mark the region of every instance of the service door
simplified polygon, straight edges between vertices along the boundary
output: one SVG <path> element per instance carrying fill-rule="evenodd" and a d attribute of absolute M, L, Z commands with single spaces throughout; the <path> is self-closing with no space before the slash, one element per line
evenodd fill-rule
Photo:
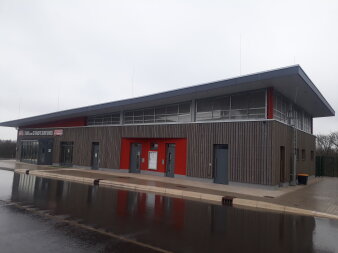
<path fill-rule="evenodd" d="M 54 143 L 53 139 L 48 139 L 47 142 L 47 146 L 46 144 L 47 150 L 46 148 L 45 163 L 47 165 L 52 165 L 53 161 L 53 145 Z"/>
<path fill-rule="evenodd" d="M 174 177 L 175 167 L 175 151 L 176 147 L 175 144 L 167 144 L 166 164 L 166 176 L 169 177 Z"/>
<path fill-rule="evenodd" d="M 42 139 L 39 140 L 38 151 L 38 155 L 37 164 L 42 165 L 46 164 L 45 163 L 46 157 L 46 140 Z"/>
<path fill-rule="evenodd" d="M 53 139 L 40 139 L 39 142 L 39 147 L 38 160 L 38 164 L 43 165 L 52 165 L 53 146 Z"/>
<path fill-rule="evenodd" d="M 72 166 L 73 160 L 73 142 L 61 142 L 60 159 L 60 164 L 63 166 Z"/>
<path fill-rule="evenodd" d="M 93 170 L 97 170 L 99 167 L 99 143 L 95 142 L 93 143 L 92 144 L 92 168 Z"/>
<path fill-rule="evenodd" d="M 133 173 L 140 173 L 141 159 L 141 155 L 142 145 L 138 143 L 132 143 L 131 145 L 130 162 L 130 172 Z"/>
<path fill-rule="evenodd" d="M 214 183 L 224 184 L 228 184 L 228 145 L 224 144 L 216 144 L 218 145 L 214 145 Z"/>
<path fill-rule="evenodd" d="M 284 146 L 280 146 L 280 183 L 284 183 L 285 181 L 285 148 Z"/>

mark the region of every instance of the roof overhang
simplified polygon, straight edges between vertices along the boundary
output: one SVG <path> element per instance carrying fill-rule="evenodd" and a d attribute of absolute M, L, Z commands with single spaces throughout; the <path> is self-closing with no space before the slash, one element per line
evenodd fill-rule
<path fill-rule="evenodd" d="M 240 92 L 265 88 L 272 87 L 279 92 L 305 110 L 306 112 L 314 117 L 321 117 L 334 116 L 335 112 L 313 83 L 298 64 L 294 66 L 228 79 L 205 84 L 197 85 L 185 88 L 135 98 L 100 104 L 62 111 L 37 116 L 15 120 L 0 123 L 0 126 L 15 127 L 19 127 L 62 120 L 67 119 L 121 111 L 180 102 L 207 97 Z"/>

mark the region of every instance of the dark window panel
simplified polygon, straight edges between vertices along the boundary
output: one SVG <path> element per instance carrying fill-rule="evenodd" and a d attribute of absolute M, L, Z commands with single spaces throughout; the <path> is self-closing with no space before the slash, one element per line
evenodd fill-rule
<path fill-rule="evenodd" d="M 169 105 L 171 106 L 167 106 L 166 109 L 166 114 L 169 115 L 177 115 L 178 113 L 178 105 Z"/>
<path fill-rule="evenodd" d="M 179 104 L 179 114 L 190 114 L 191 104 L 192 103 L 186 103 L 182 104 Z"/>
<path fill-rule="evenodd" d="M 234 109 L 247 109 L 248 107 L 248 94 L 241 94 L 237 95 L 231 96 L 231 110 Z"/>
<path fill-rule="evenodd" d="M 203 100 L 197 101 L 197 112 L 211 112 L 213 108 L 213 104 L 212 100 L 208 99 L 209 100 Z"/>

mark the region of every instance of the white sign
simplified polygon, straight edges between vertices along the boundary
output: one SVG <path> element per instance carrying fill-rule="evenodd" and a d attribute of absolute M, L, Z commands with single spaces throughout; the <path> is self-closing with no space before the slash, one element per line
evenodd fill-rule
<path fill-rule="evenodd" d="M 53 136 L 54 133 L 53 130 L 35 130 L 33 131 L 29 130 L 25 130 L 23 131 L 19 131 L 19 135 L 22 136 Z"/>
<path fill-rule="evenodd" d="M 63 134 L 63 129 L 55 129 L 57 130 L 52 131 L 54 130 L 20 130 L 18 133 L 19 136 L 62 136 Z"/>
<path fill-rule="evenodd" d="M 148 169 L 157 170 L 157 162 L 158 152 L 156 151 L 149 151 L 148 156 Z"/>

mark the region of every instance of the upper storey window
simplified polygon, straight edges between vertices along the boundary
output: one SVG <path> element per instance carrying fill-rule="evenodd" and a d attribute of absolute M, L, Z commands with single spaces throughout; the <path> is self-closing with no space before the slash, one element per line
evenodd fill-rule
<path fill-rule="evenodd" d="M 190 111 L 191 103 L 189 102 L 184 103 L 169 105 L 158 107 L 142 109 L 140 110 L 128 111 L 124 113 L 124 124 L 138 124 L 159 123 L 182 122 L 191 122 L 191 115 Z"/>
<path fill-rule="evenodd" d="M 213 98 L 203 99 L 197 101 L 196 116 L 196 121 L 211 120 L 231 120 L 254 119 L 260 119 L 265 118 L 265 90 L 251 92 L 238 94 L 227 96 Z"/>
<path fill-rule="evenodd" d="M 288 121 L 287 114 L 290 109 L 290 104 L 288 100 L 282 96 L 277 93 L 276 92 L 274 99 L 274 118 L 279 120 L 285 123 Z"/>
<path fill-rule="evenodd" d="M 311 133 L 312 129 L 312 117 L 304 111 L 304 110 L 297 106 L 278 92 L 275 92 L 274 101 L 274 119 L 276 119 L 285 123 L 293 125 L 298 129 L 302 130 L 306 132 Z"/>
<path fill-rule="evenodd" d="M 88 117 L 88 121 L 87 122 L 88 125 L 115 125 L 120 124 L 120 113 L 116 113 L 112 114 L 100 115 Z"/>

